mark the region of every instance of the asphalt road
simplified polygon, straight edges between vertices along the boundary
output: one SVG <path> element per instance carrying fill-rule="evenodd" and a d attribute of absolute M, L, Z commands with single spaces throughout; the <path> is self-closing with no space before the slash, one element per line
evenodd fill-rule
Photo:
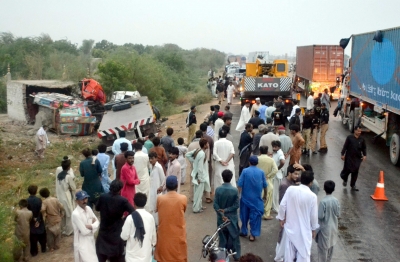
<path fill-rule="evenodd" d="M 303 156 L 301 162 L 311 164 L 321 188 L 318 197 L 318 201 L 324 197 L 323 182 L 329 179 L 335 181 L 336 189 L 333 195 L 340 200 L 341 208 L 341 217 L 339 221 L 339 240 L 334 249 L 332 261 L 400 261 L 400 193 L 396 185 L 400 185 L 400 168 L 393 166 L 389 158 L 389 150 L 382 138 L 372 143 L 373 133 L 362 133 L 367 142 L 367 159 L 361 166 L 357 183 L 360 192 L 349 191 L 351 187 L 343 188 L 339 174 L 344 164 L 339 155 L 345 139 L 350 133 L 341 123 L 340 118 L 335 118 L 331 115 L 327 136 L 328 152 L 309 156 Z M 214 233 L 216 227 L 216 215 L 211 204 L 204 204 L 207 208 L 203 213 L 193 214 L 190 202 L 186 214 L 189 262 L 208 260 L 201 258 L 201 240 L 205 235 Z M 252 252 L 262 257 L 265 262 L 273 261 L 279 226 L 278 220 L 271 220 L 262 222 L 262 232 L 255 242 L 251 242 L 247 239 L 241 238 L 242 254 Z M 390 201 L 375 201 L 369 196 L 374 193 L 380 170 L 384 171 L 386 195 Z M 231 106 L 231 110 L 234 114 L 231 132 L 233 136 L 235 149 L 237 149 L 239 138 L 239 132 L 234 131 L 240 115 L 240 106 L 238 102 Z M 311 261 L 317 261 L 317 253 L 316 244 L 313 242 Z M 235 157 L 236 172 L 238 169 L 238 157 Z M 183 191 L 188 191 L 188 185 L 184 185 Z M 336 105 L 333 101 L 331 114 Z"/>

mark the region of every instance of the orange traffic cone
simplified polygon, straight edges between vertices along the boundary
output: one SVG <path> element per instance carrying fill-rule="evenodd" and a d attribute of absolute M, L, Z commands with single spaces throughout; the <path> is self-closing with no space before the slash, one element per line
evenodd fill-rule
<path fill-rule="evenodd" d="M 376 189 L 374 195 L 371 195 L 371 198 L 375 200 L 380 200 L 387 201 L 388 199 L 385 194 L 384 183 L 384 172 L 382 171 L 380 171 L 379 180 L 377 184 Z"/>

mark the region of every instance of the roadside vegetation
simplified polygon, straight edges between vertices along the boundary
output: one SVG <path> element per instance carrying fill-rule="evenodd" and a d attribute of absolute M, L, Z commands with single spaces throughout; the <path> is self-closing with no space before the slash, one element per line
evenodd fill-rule
<path fill-rule="evenodd" d="M 46 187 L 50 190 L 52 196 L 55 196 L 55 184 L 56 180 L 55 171 L 60 164 L 64 155 L 68 155 L 72 162 L 71 166 L 74 171 L 76 179 L 75 180 L 78 188 L 82 187 L 83 180 L 79 174 L 79 163 L 83 158 L 80 153 L 83 148 L 95 148 L 98 144 L 98 140 L 94 137 L 61 137 L 61 139 L 51 144 L 46 150 L 45 155 L 45 159 L 39 160 L 34 154 L 33 150 L 35 147 L 33 140 L 20 139 L 18 140 L 7 138 L 1 140 L 0 147 L 0 252 L 0 261 L 13 261 L 12 254 L 13 245 L 19 245 L 14 236 L 14 210 L 18 208 L 18 201 L 29 196 L 27 189 L 29 185 L 34 184 L 38 185 L 39 189 Z M 4 129 L 0 129 L 0 134 L 3 138 Z"/>
<path fill-rule="evenodd" d="M 163 116 L 175 112 L 176 105 L 193 103 L 206 100 L 205 103 L 211 98 L 206 89 L 207 72 L 211 68 L 216 70 L 222 67 L 225 61 L 225 54 L 217 50 L 200 48 L 191 50 L 185 50 L 174 44 L 165 44 L 161 46 L 145 46 L 141 44 L 127 43 L 123 45 L 117 45 L 105 40 L 99 42 L 89 39 L 83 40 L 80 45 L 73 43 L 67 39 L 53 40 L 47 33 L 36 37 L 17 37 L 8 32 L 1 32 L 0 37 L 0 75 L 5 76 L 9 65 L 13 79 L 56 79 L 69 80 L 77 83 L 90 72 L 90 77 L 94 78 L 101 83 L 109 99 L 113 91 L 119 90 L 126 91 L 139 91 L 141 95 L 148 96 L 154 105 L 158 106 Z M 5 85 L 4 81 L 0 81 L 0 112 L 6 112 L 6 104 Z"/>

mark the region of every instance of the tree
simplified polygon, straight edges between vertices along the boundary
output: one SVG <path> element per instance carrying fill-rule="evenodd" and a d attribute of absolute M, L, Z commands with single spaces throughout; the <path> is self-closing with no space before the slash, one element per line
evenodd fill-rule
<path fill-rule="evenodd" d="M 79 55 L 79 51 L 76 44 L 72 44 L 69 40 L 62 39 L 64 40 L 58 40 L 53 42 L 53 48 L 58 51 L 66 53 L 69 53 L 77 56 Z"/>
<path fill-rule="evenodd" d="M 92 47 L 93 49 L 94 40 L 91 39 L 87 40 L 86 39 L 82 41 L 82 46 L 81 44 L 80 50 L 86 55 L 90 55 L 91 53 Z"/>

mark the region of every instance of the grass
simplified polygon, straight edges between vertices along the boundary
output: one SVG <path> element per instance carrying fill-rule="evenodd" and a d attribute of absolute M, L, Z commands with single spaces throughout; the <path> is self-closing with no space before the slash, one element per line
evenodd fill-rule
<path fill-rule="evenodd" d="M 78 188 L 82 186 L 83 180 L 79 175 L 78 169 L 80 161 L 84 159 L 79 152 L 86 147 L 93 148 L 97 147 L 99 139 L 91 137 L 62 137 L 59 142 L 52 143 L 45 151 L 45 159 L 40 160 L 35 156 L 34 151 L 35 146 L 33 141 L 27 140 L 26 141 L 20 140 L 16 141 L 3 139 L 0 143 L 0 241 L 0 261 L 12 261 L 12 250 L 15 240 L 13 234 L 14 230 L 13 209 L 17 207 L 18 201 L 29 196 L 27 189 L 29 185 L 36 184 L 40 188 L 46 187 L 50 190 L 51 195 L 55 196 L 55 170 L 61 163 L 63 156 L 68 155 L 71 159 L 73 169 L 76 177 L 75 181 Z"/>

